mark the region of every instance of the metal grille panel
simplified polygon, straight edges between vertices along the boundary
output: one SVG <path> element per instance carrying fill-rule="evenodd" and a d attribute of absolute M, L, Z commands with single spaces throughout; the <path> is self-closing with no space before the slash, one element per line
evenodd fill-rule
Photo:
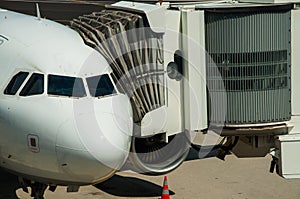
<path fill-rule="evenodd" d="M 230 125 L 278 122 L 287 120 L 291 117 L 290 90 L 290 11 L 285 11 L 257 12 L 253 11 L 249 13 L 236 13 L 206 12 L 206 49 L 210 57 L 207 62 L 207 83 L 210 96 L 217 97 L 222 97 L 226 96 L 227 105 L 227 111 L 224 116 L 215 109 L 212 108 L 212 104 L 209 105 L 209 114 L 210 122 L 219 123 L 225 122 L 225 124 Z"/>

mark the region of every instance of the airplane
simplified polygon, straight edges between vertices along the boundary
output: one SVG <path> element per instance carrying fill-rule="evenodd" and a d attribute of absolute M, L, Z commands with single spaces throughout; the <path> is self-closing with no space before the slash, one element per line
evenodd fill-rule
<path fill-rule="evenodd" d="M 77 17 L 68 26 L 43 18 L 37 5 L 36 16 L 25 15 L 0 8 L 0 166 L 19 176 L 20 187 L 26 192 L 31 187 L 31 197 L 42 199 L 46 188 L 54 191 L 57 185 L 67 186 L 67 192 L 77 192 L 80 186 L 95 184 L 106 180 L 124 167 L 149 175 L 158 175 L 170 172 L 180 166 L 187 157 L 191 147 L 197 150 L 200 159 L 207 152 L 192 143 L 194 132 L 208 135 L 208 142 L 219 147 L 217 157 L 223 160 L 228 153 L 232 152 L 239 157 L 263 157 L 272 151 L 271 172 L 275 169 L 280 176 L 287 178 L 299 178 L 300 169 L 293 166 L 300 164 L 300 160 L 294 155 L 300 146 L 300 137 L 298 130 L 300 108 L 296 103 L 299 97 L 290 85 L 295 85 L 298 69 L 288 65 L 297 63 L 297 45 L 300 41 L 295 37 L 300 31 L 295 22 L 300 16 L 297 3 L 269 4 L 220 2 L 186 3 L 166 3 L 155 5 L 123 1 L 108 6 L 106 11 Z M 122 29 L 138 26 L 146 26 L 138 31 L 142 34 L 136 37 L 135 29 L 122 35 Z M 254 34 L 241 33 L 243 23 L 247 23 Z M 263 21 L 272 31 L 261 31 Z M 234 47 L 228 40 L 240 39 Z M 258 41 L 265 37 L 266 46 Z M 220 36 L 220 28 L 228 33 Z M 142 48 L 131 50 L 135 45 Z M 142 38 L 138 43 L 135 38 Z M 212 57 L 207 59 L 207 52 Z M 216 41 L 223 45 L 216 45 Z"/>
<path fill-rule="evenodd" d="M 109 178 L 122 167 L 127 158 L 129 152 L 133 127 L 131 106 L 127 96 L 119 92 L 111 76 L 111 69 L 103 57 L 95 50 L 85 45 L 78 33 L 67 27 L 48 20 L 0 9 L 0 54 L 1 76 L 0 85 L 1 89 L 0 100 L 0 161 L 0 166 L 29 181 L 23 180 L 24 186 L 32 186 L 32 196 L 38 199 L 42 198 L 46 185 L 69 185 L 69 191 L 74 191 L 81 185 L 95 184 Z"/>

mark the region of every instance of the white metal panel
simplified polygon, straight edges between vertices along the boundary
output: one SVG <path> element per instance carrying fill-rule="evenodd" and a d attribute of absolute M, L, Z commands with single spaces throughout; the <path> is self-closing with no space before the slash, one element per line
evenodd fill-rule
<path fill-rule="evenodd" d="M 143 118 L 141 122 L 141 136 L 149 136 L 154 135 L 160 133 L 164 133 L 166 130 L 166 119 L 168 116 L 167 117 L 166 107 L 164 106 L 147 113 Z"/>
<path fill-rule="evenodd" d="M 291 116 L 291 119 L 288 123 L 289 126 L 293 127 L 289 133 L 290 134 L 296 134 L 300 132 L 300 116 Z"/>
<path fill-rule="evenodd" d="M 183 109 L 182 100 L 182 85 L 181 81 L 172 80 L 165 74 L 166 82 L 165 88 L 166 96 L 166 106 L 150 112 L 146 114 L 141 123 L 141 136 L 147 136 L 155 134 L 160 133 L 166 132 L 168 136 L 178 133 L 183 132 L 182 119 Z M 164 28 L 165 32 L 163 40 L 164 42 L 164 71 L 167 71 L 167 64 L 174 61 L 174 54 L 176 50 L 180 49 L 181 39 L 180 26 L 180 22 L 181 12 L 177 10 L 166 10 L 163 17 L 162 17 L 165 21 Z"/>
<path fill-rule="evenodd" d="M 186 60 L 184 70 L 185 77 L 187 81 L 184 82 L 184 96 L 185 124 L 185 128 L 192 130 L 201 130 L 207 128 L 207 109 L 206 86 L 206 67 L 205 34 L 205 22 L 204 11 L 188 10 L 183 12 L 183 16 L 182 20 L 183 26 L 183 45 L 184 57 Z"/>
<path fill-rule="evenodd" d="M 166 100 L 167 116 L 166 130 L 168 135 L 176 134 L 177 133 L 182 132 L 182 106 L 181 85 L 180 81 L 173 80 L 166 76 Z M 181 16 L 180 11 L 172 10 L 168 10 L 165 15 L 166 25 L 164 37 L 164 58 L 165 72 L 167 67 L 168 63 L 174 61 L 174 54 L 176 50 L 180 49 L 180 18 Z"/>
<path fill-rule="evenodd" d="M 240 2 L 255 3 L 295 3 L 300 1 L 298 0 L 237 0 Z"/>
<path fill-rule="evenodd" d="M 300 146 L 300 134 L 293 134 L 295 135 L 290 135 L 280 136 L 279 139 L 279 146 L 280 152 L 279 159 L 280 171 L 280 175 L 287 179 L 296 178 L 300 178 L 300 158 L 299 154 Z"/>
<path fill-rule="evenodd" d="M 291 96 L 292 104 L 291 102 L 292 110 L 292 115 L 300 115 L 300 89 L 299 85 L 300 69 L 300 55 L 299 57 L 300 51 L 300 36 L 299 38 L 300 32 L 300 9 L 295 9 L 291 11 L 291 63 Z"/>
<path fill-rule="evenodd" d="M 149 22 L 149 24 L 151 28 L 154 32 L 164 32 L 165 18 L 165 13 L 166 7 L 164 6 L 149 4 L 135 2 L 127 1 L 121 1 L 111 5 L 106 6 L 109 8 L 116 8 L 128 10 L 131 10 L 145 13 Z"/>

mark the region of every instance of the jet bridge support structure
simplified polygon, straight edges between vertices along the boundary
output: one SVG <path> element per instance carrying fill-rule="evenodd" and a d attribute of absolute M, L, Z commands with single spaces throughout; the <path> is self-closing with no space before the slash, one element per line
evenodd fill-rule
<path fill-rule="evenodd" d="M 190 141 L 185 132 L 201 132 L 207 136 L 226 137 L 227 141 L 220 152 L 220 158 L 223 159 L 229 150 L 239 157 L 262 157 L 275 150 L 272 168 L 277 165 L 279 175 L 288 178 L 300 178 L 300 160 L 296 154 L 300 147 L 298 107 L 297 80 L 300 62 L 298 57 L 300 40 L 295 36 L 299 34 L 299 9 L 297 3 L 287 2 L 260 4 L 249 0 L 248 3 L 205 2 L 201 3 L 165 3 L 161 5 L 151 5 L 140 3 L 122 1 L 109 6 L 104 11 L 82 16 L 72 21 L 71 26 L 80 33 L 86 44 L 98 50 L 106 58 L 113 70 L 114 76 L 119 90 L 126 93 L 131 99 L 137 126 L 134 139 L 133 152 L 140 154 L 131 158 L 131 162 L 146 173 L 165 173 L 175 168 L 184 160 Z M 219 144 L 217 137 L 214 142 L 209 144 Z"/>

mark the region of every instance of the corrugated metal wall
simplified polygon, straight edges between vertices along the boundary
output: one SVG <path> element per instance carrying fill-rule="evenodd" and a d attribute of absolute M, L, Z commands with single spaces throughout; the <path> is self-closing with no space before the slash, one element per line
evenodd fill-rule
<path fill-rule="evenodd" d="M 209 104 L 209 116 L 210 122 L 217 123 L 222 123 L 234 125 L 239 124 L 268 123 L 288 120 L 291 116 L 290 71 L 290 15 L 290 11 L 280 11 L 253 11 L 244 13 L 240 12 L 232 13 L 212 12 L 206 11 L 206 49 L 210 57 L 207 62 L 207 83 L 210 97 L 227 96 L 227 105 L 227 111 L 224 116 L 216 109 L 212 108 L 213 104 Z"/>

